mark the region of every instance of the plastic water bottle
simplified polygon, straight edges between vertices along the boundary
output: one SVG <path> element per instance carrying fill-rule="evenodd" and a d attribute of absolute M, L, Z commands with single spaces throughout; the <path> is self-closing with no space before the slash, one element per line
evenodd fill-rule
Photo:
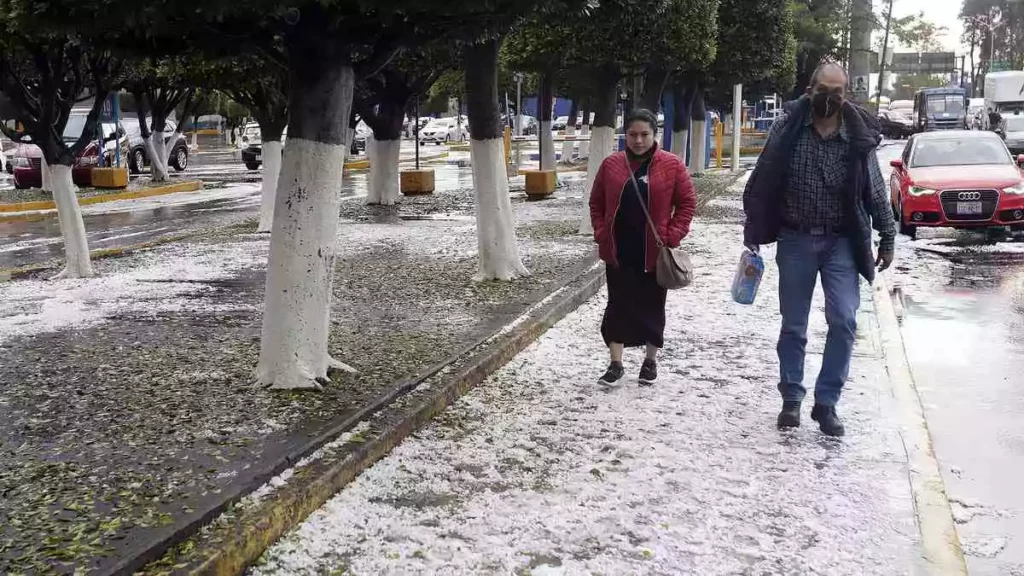
<path fill-rule="evenodd" d="M 746 248 L 741 255 L 731 290 L 732 296 L 735 302 L 746 305 L 752 304 L 755 300 L 764 270 L 764 261 L 760 255 Z"/>

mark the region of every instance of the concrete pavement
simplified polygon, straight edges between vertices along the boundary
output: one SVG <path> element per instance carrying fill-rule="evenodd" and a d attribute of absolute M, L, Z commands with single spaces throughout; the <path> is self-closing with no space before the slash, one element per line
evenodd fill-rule
<path fill-rule="evenodd" d="M 786 433 L 774 429 L 780 402 L 776 388 L 777 278 L 771 266 L 754 307 L 732 304 L 727 291 L 741 243 L 732 200 L 724 204 L 726 222 L 697 221 L 687 245 L 700 272 L 693 287 L 669 294 L 667 348 L 660 363 L 661 379 L 654 388 L 640 388 L 632 381 L 610 392 L 595 385 L 608 359 L 598 331 L 605 295 L 596 296 L 505 367 L 353 482 L 266 553 L 251 574 L 420 573 L 880 574 L 955 573 L 956 567 L 935 573 L 924 564 L 927 550 L 918 530 L 903 428 L 909 424 L 891 386 L 870 291 L 866 286 L 854 369 L 840 408 L 849 434 L 842 441 L 823 437 L 804 411 L 805 427 Z M 819 290 L 813 309 L 807 380 L 813 381 L 824 342 L 823 298 Z M 628 381 L 639 367 L 638 351 L 627 355 Z"/>

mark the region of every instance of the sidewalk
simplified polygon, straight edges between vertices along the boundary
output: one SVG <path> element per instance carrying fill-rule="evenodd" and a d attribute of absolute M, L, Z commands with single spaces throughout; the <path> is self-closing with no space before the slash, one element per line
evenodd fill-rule
<path fill-rule="evenodd" d="M 700 273 L 693 287 L 669 294 L 667 348 L 660 363 L 661 381 L 651 389 L 630 384 L 608 392 L 594 384 L 607 363 L 598 328 L 605 300 L 603 291 L 554 327 L 536 343 L 362 475 L 268 551 L 251 573 L 258 575 L 341 573 L 694 574 L 772 574 L 883 575 L 940 573 L 925 569 L 901 427 L 901 410 L 889 382 L 870 291 L 865 285 L 854 369 L 839 410 L 848 430 L 842 441 L 823 437 L 809 417 L 809 401 L 804 408 L 804 427 L 792 432 L 778 432 L 774 421 L 781 403 L 776 390 L 777 274 L 770 263 L 756 306 L 733 305 L 727 293 L 741 241 L 735 206 L 719 205 L 718 222 L 696 221 L 688 246 Z M 826 329 L 820 288 L 813 312 L 807 375 L 811 383 L 817 372 Z M 626 355 L 629 375 L 638 370 L 641 356 L 637 350 Z"/>
<path fill-rule="evenodd" d="M 189 239 L 95 262 L 98 278 L 54 281 L 18 279 L 0 284 L 0 439 L 0 572 L 132 572 L 196 532 L 275 476 L 309 457 L 364 418 L 424 389 L 425 378 L 447 375 L 469 351 L 499 356 L 518 352 L 531 334 L 542 331 L 553 307 L 569 309 L 576 285 L 597 288 L 592 240 L 575 234 L 582 208 L 581 181 L 540 202 L 526 202 L 524 193 L 512 193 L 521 252 L 532 276 L 513 283 L 473 282 L 477 247 L 472 190 L 465 188 L 404 200 L 396 207 L 370 207 L 353 198 L 341 203 L 329 352 L 360 370 L 356 376 L 340 375 L 321 393 L 279 393 L 251 385 L 258 352 L 268 237 L 252 233 L 256 224 L 250 220 L 195 234 Z"/>

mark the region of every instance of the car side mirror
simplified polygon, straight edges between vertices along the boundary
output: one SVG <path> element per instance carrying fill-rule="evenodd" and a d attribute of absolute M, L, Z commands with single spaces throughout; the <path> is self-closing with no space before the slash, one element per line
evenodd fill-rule
<path fill-rule="evenodd" d="M 1016 159 L 1018 166 L 1024 167 L 1024 154 L 1019 154 Z"/>
<path fill-rule="evenodd" d="M 902 169 L 904 165 L 902 159 L 895 159 L 890 161 L 890 165 L 894 168 L 898 169 Z"/>

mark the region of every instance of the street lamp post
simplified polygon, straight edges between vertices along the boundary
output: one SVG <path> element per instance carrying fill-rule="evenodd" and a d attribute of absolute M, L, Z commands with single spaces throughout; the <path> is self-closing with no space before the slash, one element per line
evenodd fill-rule
<path fill-rule="evenodd" d="M 516 102 L 517 100 L 516 115 L 515 128 L 517 136 L 522 136 L 522 100 L 521 93 L 523 78 L 523 74 L 517 72 L 515 75 L 515 79 L 517 83 L 517 95 Z"/>

